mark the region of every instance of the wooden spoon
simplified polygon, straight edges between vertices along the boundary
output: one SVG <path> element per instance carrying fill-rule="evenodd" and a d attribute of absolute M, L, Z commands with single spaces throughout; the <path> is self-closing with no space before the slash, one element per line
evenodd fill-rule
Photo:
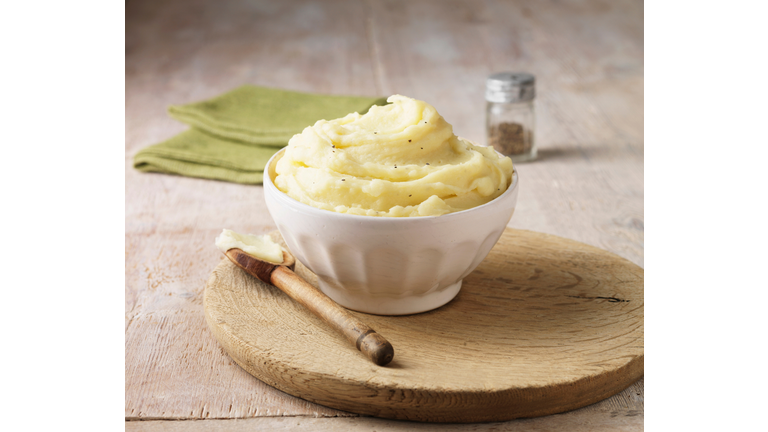
<path fill-rule="evenodd" d="M 297 301 L 340 333 L 376 364 L 382 366 L 386 365 L 393 359 L 394 351 L 392 346 L 386 339 L 296 274 L 289 267 L 296 263 L 292 254 L 283 250 L 283 261 L 280 265 L 258 259 L 237 248 L 228 249 L 225 254 L 232 262 L 249 274 L 280 289 L 293 299 Z"/>

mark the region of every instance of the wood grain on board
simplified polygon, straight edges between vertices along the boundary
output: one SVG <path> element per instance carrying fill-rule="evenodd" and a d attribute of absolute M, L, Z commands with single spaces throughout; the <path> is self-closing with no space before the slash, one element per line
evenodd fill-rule
<path fill-rule="evenodd" d="M 623 390 L 643 375 L 644 343 L 643 268 L 603 250 L 555 236 L 528 231 L 507 229 L 485 260 L 465 280 L 457 297 L 447 304 L 430 312 L 396 317 L 349 312 L 384 334 L 396 348 L 396 358 L 386 367 L 374 366 L 323 320 L 273 286 L 264 283 L 225 259 L 212 272 L 205 291 L 205 313 L 210 328 L 231 358 L 251 374 L 277 388 L 307 400 L 351 412 L 387 418 L 433 422 L 485 422 L 554 414 L 593 404 Z M 295 272 L 316 287 L 318 278 L 298 262 Z"/>
<path fill-rule="evenodd" d="M 295 398 L 251 378 L 225 354 L 206 326 L 201 302 L 208 274 L 221 258 L 212 241 L 222 228 L 262 234 L 276 229 L 264 205 L 263 188 L 168 175 L 139 173 L 132 168 L 132 157 L 139 149 L 165 139 L 187 128 L 166 115 L 167 106 L 215 96 L 245 83 L 314 92 L 357 95 L 404 94 L 432 102 L 460 136 L 485 144 L 483 88 L 487 73 L 505 70 L 524 70 L 537 75 L 537 132 L 540 160 L 517 166 L 522 180 L 518 206 L 509 226 L 558 235 L 598 247 L 643 266 L 643 2 L 590 0 L 527 2 L 517 1 L 421 0 L 413 1 L 297 0 L 292 2 L 173 0 L 166 1 L 132 0 L 126 4 L 126 420 L 244 418 L 279 416 L 320 417 L 353 428 L 336 417 L 351 414 Z M 576 411 L 605 425 L 643 417 L 643 380 L 617 395 Z"/>
<path fill-rule="evenodd" d="M 347 339 L 349 347 L 354 346 L 359 351 L 365 355 L 375 364 L 381 366 L 385 365 L 391 361 L 394 354 L 393 347 L 384 337 L 377 333 L 358 317 L 352 314 L 346 309 L 332 300 L 320 290 L 292 270 L 295 263 L 295 257 L 287 251 L 287 246 L 281 237 L 280 242 L 284 247 L 282 264 L 276 264 L 258 259 L 238 248 L 228 249 L 225 254 L 232 263 L 246 273 L 260 280 L 269 285 L 276 287 L 295 302 L 303 306 L 305 310 L 317 317 L 326 326 L 332 329 L 337 335 Z M 279 236 L 279 231 L 274 231 L 271 236 Z"/>

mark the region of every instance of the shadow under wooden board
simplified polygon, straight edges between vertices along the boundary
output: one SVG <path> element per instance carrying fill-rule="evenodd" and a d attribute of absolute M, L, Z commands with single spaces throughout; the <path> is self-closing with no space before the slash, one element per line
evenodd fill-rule
<path fill-rule="evenodd" d="M 241 367 L 262 381 L 292 395 L 333 408 L 378 417 L 429 422 L 481 422 L 540 416 L 567 411 L 592 404 L 622 391 L 644 374 L 644 269 L 609 252 L 571 240 L 536 232 L 507 229 L 486 259 L 465 279 L 459 295 L 445 306 L 429 312 L 406 316 L 379 316 L 353 312 L 390 341 L 396 350 L 394 360 L 384 368 L 373 364 L 326 325 L 278 289 L 253 278 L 224 258 L 208 279 L 205 294 L 205 314 L 211 330 L 224 349 Z M 298 262 L 295 271 L 317 287 L 316 277 Z"/>

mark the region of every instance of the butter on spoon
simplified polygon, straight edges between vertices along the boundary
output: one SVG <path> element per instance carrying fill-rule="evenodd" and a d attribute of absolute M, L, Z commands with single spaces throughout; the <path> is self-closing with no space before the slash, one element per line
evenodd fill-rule
<path fill-rule="evenodd" d="M 394 349 L 386 339 L 296 274 L 288 267 L 295 264 L 295 257 L 267 236 L 244 235 L 225 229 L 216 240 L 216 246 L 236 265 L 251 275 L 280 289 L 328 324 L 356 346 L 356 348 L 378 365 L 383 366 L 387 364 L 393 359 Z"/>

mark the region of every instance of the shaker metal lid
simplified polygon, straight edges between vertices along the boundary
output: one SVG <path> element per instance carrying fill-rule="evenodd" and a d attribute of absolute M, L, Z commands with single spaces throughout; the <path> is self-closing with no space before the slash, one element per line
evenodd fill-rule
<path fill-rule="evenodd" d="M 535 77 L 531 74 L 527 73 L 505 72 L 494 74 L 488 77 L 486 83 L 486 100 L 490 102 L 506 103 L 513 102 L 521 102 L 533 100 L 535 96 Z"/>

